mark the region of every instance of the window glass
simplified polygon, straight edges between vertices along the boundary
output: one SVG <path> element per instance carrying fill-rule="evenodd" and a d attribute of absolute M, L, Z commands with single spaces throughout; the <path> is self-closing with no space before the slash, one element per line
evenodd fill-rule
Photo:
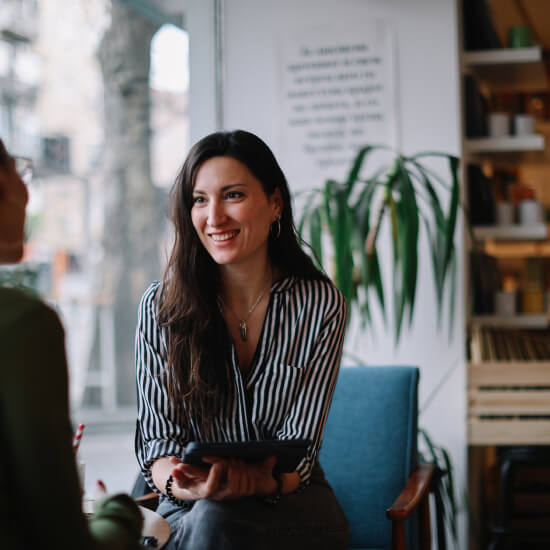
<path fill-rule="evenodd" d="M 34 177 L 29 186 L 30 195 L 24 263 L 0 269 L 0 280 L 5 284 L 30 287 L 57 309 L 65 326 L 73 417 L 84 418 L 92 413 L 106 420 L 135 416 L 135 389 L 133 355 L 133 341 L 139 298 L 152 279 L 160 277 L 169 235 L 165 219 L 167 194 L 188 149 L 188 34 L 172 24 L 163 24 L 160 12 L 152 19 L 128 2 L 101 0 L 2 0 L 0 7 L 0 134 L 13 154 L 33 159 Z"/>

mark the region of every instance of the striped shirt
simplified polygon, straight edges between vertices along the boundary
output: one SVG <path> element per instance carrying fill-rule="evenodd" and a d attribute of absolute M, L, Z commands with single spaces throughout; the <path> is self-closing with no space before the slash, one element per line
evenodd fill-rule
<path fill-rule="evenodd" d="M 231 376 L 233 387 L 224 395 L 213 422 L 216 440 L 224 442 L 269 439 L 308 439 L 313 442 L 297 469 L 302 482 L 307 481 L 317 457 L 339 369 L 346 322 L 346 305 L 342 294 L 329 282 L 289 276 L 273 283 L 266 316 L 253 361 L 245 377 L 241 372 L 235 347 L 232 343 Z M 155 295 L 161 283 L 155 282 L 146 290 L 140 305 L 136 338 L 136 355 L 138 398 L 138 420 L 136 434 L 136 454 L 144 476 L 153 489 L 151 466 L 156 459 L 165 456 L 182 456 L 189 440 L 206 441 L 191 413 L 179 413 L 170 405 L 167 388 L 167 335 L 157 322 Z"/>

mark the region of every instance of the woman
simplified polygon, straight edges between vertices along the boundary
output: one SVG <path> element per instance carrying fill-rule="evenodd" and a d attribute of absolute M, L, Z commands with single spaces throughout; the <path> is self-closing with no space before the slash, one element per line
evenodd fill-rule
<path fill-rule="evenodd" d="M 0 287 L 0 346 L 2 357 L 0 364 L 0 519 L 1 548 L 18 549 L 40 548 L 124 550 L 138 547 L 142 521 L 140 511 L 127 495 L 118 495 L 104 499 L 97 507 L 95 519 L 88 522 L 81 511 L 81 494 L 72 446 L 72 432 L 68 413 L 67 374 L 62 327 L 56 314 L 40 300 L 14 289 Z M 8 154 L 0 139 L 0 263 L 19 262 L 23 253 L 25 210 L 27 201 L 27 189 L 15 170 L 15 162 Z"/>
<path fill-rule="evenodd" d="M 144 475 L 152 488 L 163 496 L 158 510 L 172 525 L 171 547 L 192 550 L 247 548 L 347 549 L 347 522 L 316 460 L 338 372 L 345 327 L 346 309 L 343 297 L 300 248 L 293 223 L 290 195 L 285 178 L 268 146 L 251 132 L 235 131 L 208 135 L 192 147 L 173 188 L 172 220 L 175 226 L 175 241 L 162 283 L 153 283 L 144 294 L 140 308 L 136 340 L 139 417 L 135 449 Z M 208 458 L 212 467 L 207 471 L 180 462 L 188 441 L 236 441 L 300 438 L 313 441 L 305 458 L 293 473 L 273 475 L 274 456 L 256 465 L 233 459 Z"/>

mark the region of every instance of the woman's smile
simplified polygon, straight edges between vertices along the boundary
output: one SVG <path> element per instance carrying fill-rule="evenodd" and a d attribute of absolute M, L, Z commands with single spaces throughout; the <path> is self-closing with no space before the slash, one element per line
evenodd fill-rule
<path fill-rule="evenodd" d="M 233 239 L 239 234 L 238 230 L 234 231 L 230 231 L 221 233 L 213 233 L 212 232 L 211 237 L 216 243 L 226 242 Z"/>

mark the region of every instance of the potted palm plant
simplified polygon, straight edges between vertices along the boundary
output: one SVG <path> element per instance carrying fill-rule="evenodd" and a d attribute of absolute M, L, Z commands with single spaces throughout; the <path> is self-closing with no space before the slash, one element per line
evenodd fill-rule
<path fill-rule="evenodd" d="M 439 316 L 441 313 L 445 289 L 450 278 L 450 305 L 449 312 L 452 325 L 456 279 L 456 261 L 454 239 L 459 209 L 461 208 L 458 175 L 459 158 L 445 153 L 429 152 L 406 156 L 383 146 L 366 146 L 358 151 L 345 181 L 327 180 L 322 187 L 308 191 L 307 201 L 300 220 L 299 232 L 311 245 L 317 262 L 322 266 L 325 255 L 323 234 L 328 235 L 333 256 L 332 274 L 335 283 L 344 295 L 352 312 L 357 309 L 364 324 L 371 321 L 371 296 L 376 296 L 385 319 L 386 293 L 380 268 L 377 240 L 383 219 L 387 216 L 391 223 L 392 261 L 393 265 L 392 278 L 396 346 L 399 342 L 403 321 L 407 315 L 409 324 L 413 321 L 419 260 L 418 241 L 422 225 L 428 237 Z M 435 489 L 437 521 L 446 523 L 449 527 L 453 540 L 457 542 L 456 513 L 451 460 L 446 450 L 434 444 L 426 432 L 422 429 L 420 433 L 427 450 L 424 459 L 433 462 L 438 469 L 438 481 Z M 376 150 L 383 150 L 391 155 L 390 162 L 376 163 L 377 168 L 365 177 L 366 164 Z M 449 178 L 443 177 L 427 166 L 425 160 L 431 157 L 438 157 L 446 162 Z M 445 547 L 444 540 L 438 540 L 439 548 Z M 444 538 L 443 529 L 439 529 L 440 537 Z"/>
<path fill-rule="evenodd" d="M 408 316 L 409 326 L 413 319 L 419 258 L 418 238 L 423 225 L 429 241 L 438 309 L 441 313 L 446 282 L 450 278 L 450 317 L 453 318 L 456 271 L 454 237 L 460 203 L 458 175 L 458 157 L 443 153 L 430 152 L 407 156 L 383 146 L 367 146 L 360 149 L 355 158 L 345 182 L 328 179 L 322 187 L 311 190 L 299 224 L 299 232 L 309 241 L 319 264 L 324 264 L 323 234 L 329 234 L 334 259 L 333 272 L 334 282 L 343 293 L 352 311 L 357 309 L 363 323 L 371 322 L 371 302 L 373 293 L 377 298 L 383 314 L 386 319 L 386 292 L 380 270 L 377 240 L 384 217 L 390 218 L 393 250 L 393 295 L 396 345 L 399 341 L 404 318 Z M 392 158 L 365 177 L 367 162 L 378 149 L 390 154 Z M 430 157 L 442 157 L 447 163 L 450 178 L 446 180 L 426 165 L 425 160 Z M 443 194 L 448 196 L 447 206 L 443 207 Z"/>

